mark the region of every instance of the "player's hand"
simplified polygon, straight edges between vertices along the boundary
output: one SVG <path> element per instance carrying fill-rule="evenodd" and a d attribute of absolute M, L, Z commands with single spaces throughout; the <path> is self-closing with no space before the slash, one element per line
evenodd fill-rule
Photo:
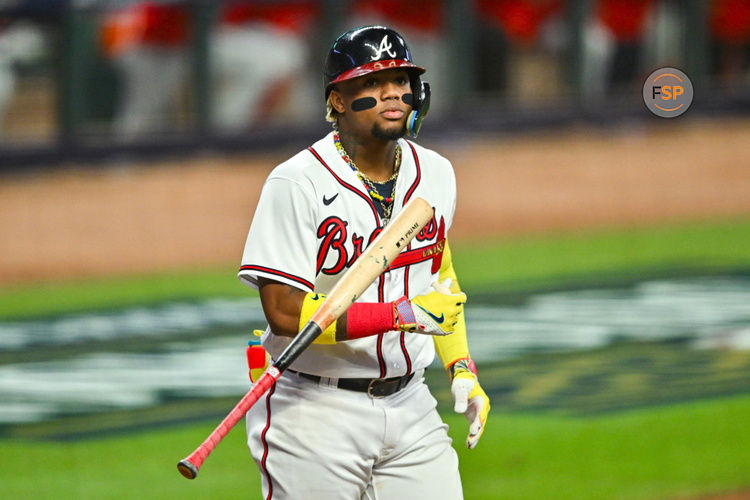
<path fill-rule="evenodd" d="M 469 359 L 462 359 L 453 364 L 450 369 L 452 381 L 451 390 L 455 402 L 454 411 L 458 413 L 463 413 L 470 422 L 469 432 L 466 442 L 468 448 L 473 449 L 477 444 L 484 430 L 490 406 L 490 400 L 479 384 L 474 363 Z"/>
<path fill-rule="evenodd" d="M 459 315 L 463 313 L 463 305 L 466 301 L 466 295 L 462 293 L 453 294 L 450 290 L 450 277 L 441 283 L 435 282 L 430 286 L 435 290 L 427 294 L 415 297 L 411 301 L 404 296 L 393 303 L 397 317 L 395 326 L 401 331 L 434 335 L 447 335 L 453 333 Z"/>

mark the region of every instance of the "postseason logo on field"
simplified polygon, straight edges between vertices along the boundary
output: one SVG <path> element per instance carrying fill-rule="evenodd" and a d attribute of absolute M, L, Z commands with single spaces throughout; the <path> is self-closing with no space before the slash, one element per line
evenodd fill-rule
<path fill-rule="evenodd" d="M 646 107 L 657 116 L 664 118 L 673 118 L 681 115 L 687 111 L 693 100 L 693 84 L 685 73 L 675 68 L 668 67 L 655 70 L 646 80 L 643 87 L 643 97 Z"/>

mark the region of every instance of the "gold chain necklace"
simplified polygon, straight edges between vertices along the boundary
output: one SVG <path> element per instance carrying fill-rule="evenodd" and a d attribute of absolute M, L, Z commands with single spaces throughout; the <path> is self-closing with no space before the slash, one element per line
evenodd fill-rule
<path fill-rule="evenodd" d="M 394 171 L 391 177 L 382 184 L 393 181 L 390 197 L 384 197 L 374 188 L 376 183 L 365 174 L 358 169 L 353 161 L 348 155 L 344 149 L 337 132 L 333 135 L 335 145 L 342 158 L 352 169 L 366 188 L 373 199 L 378 201 L 383 209 L 383 225 L 385 226 L 389 220 L 393 209 L 396 186 L 396 180 L 399 173 L 401 161 L 401 146 L 397 145 L 394 162 Z"/>

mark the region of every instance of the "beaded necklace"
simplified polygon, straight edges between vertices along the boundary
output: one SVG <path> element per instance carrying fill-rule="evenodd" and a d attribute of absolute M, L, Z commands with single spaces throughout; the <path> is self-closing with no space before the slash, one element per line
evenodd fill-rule
<path fill-rule="evenodd" d="M 334 132 L 333 137 L 336 148 L 344 161 L 348 164 L 362 182 L 372 198 L 380 203 L 383 209 L 383 225 L 387 224 L 390 218 L 395 197 L 396 181 L 399 173 L 401 161 L 401 147 L 398 145 L 395 152 L 394 171 L 392 176 L 382 184 L 394 181 L 393 184 L 390 197 L 383 197 L 375 188 L 375 182 L 357 168 L 355 164 L 345 151 L 339 137 L 338 132 Z"/>

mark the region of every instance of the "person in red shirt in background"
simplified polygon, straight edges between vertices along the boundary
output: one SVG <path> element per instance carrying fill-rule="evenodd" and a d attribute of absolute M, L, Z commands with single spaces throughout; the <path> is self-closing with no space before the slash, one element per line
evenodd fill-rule
<path fill-rule="evenodd" d="M 101 26 L 100 43 L 104 54 L 112 60 L 122 78 L 122 90 L 114 122 L 114 130 L 126 139 L 152 131 L 163 130 L 178 111 L 178 101 L 188 74 L 188 46 L 190 35 L 190 18 L 186 5 L 179 3 L 140 2 L 106 14 Z"/>
<path fill-rule="evenodd" d="M 434 93 L 445 96 L 450 88 L 448 81 L 448 49 L 444 23 L 445 13 L 443 0 L 353 0 L 350 4 L 348 15 L 345 20 L 347 27 L 370 25 L 385 25 L 399 32 L 406 40 L 410 49 L 416 56 L 415 63 L 421 66 L 431 68 L 428 80 Z M 431 100 L 430 113 L 434 118 L 441 114 L 450 100 L 436 98 Z"/>
<path fill-rule="evenodd" d="M 319 17 L 319 2 L 306 0 L 278 2 L 229 1 L 223 4 L 220 10 L 219 23 L 211 38 L 211 48 L 214 124 L 219 130 L 230 131 L 253 125 L 298 121 L 314 115 L 317 101 L 317 74 L 313 74 L 308 62 L 311 58 L 308 41 L 311 29 Z"/>
<path fill-rule="evenodd" d="M 587 102 L 592 103 L 607 96 L 612 87 L 630 83 L 641 85 L 639 78 L 646 69 L 646 34 L 656 12 L 659 0 L 597 0 L 593 6 L 591 16 L 584 26 L 583 41 L 583 59 L 581 63 L 581 74 L 586 90 Z"/>
<path fill-rule="evenodd" d="M 750 0 L 713 0 L 710 9 L 710 29 L 712 48 L 713 73 L 719 78 L 719 82 L 725 85 L 735 85 L 741 88 L 750 84 L 750 73 L 748 69 L 750 61 Z"/>
<path fill-rule="evenodd" d="M 492 92 L 503 89 L 512 101 L 540 102 L 558 94 L 561 87 L 560 54 L 555 53 L 560 43 L 554 32 L 559 26 L 564 6 L 563 0 L 475 0 L 475 7 L 479 23 L 479 49 L 483 53 L 478 57 L 486 63 L 479 66 L 478 80 L 480 89 Z"/>
<path fill-rule="evenodd" d="M 476 9 L 481 19 L 488 20 L 496 24 L 498 28 L 502 29 L 511 44 L 529 47 L 535 45 L 539 39 L 544 23 L 549 20 L 551 16 L 560 14 L 564 5 L 562 0 L 476 0 Z"/>
<path fill-rule="evenodd" d="M 614 52 L 611 60 L 608 82 L 615 85 L 630 82 L 638 75 L 641 67 L 643 40 L 647 21 L 656 3 L 655 0 L 597 0 L 595 14 L 596 19 L 610 34 L 615 44 Z"/>

